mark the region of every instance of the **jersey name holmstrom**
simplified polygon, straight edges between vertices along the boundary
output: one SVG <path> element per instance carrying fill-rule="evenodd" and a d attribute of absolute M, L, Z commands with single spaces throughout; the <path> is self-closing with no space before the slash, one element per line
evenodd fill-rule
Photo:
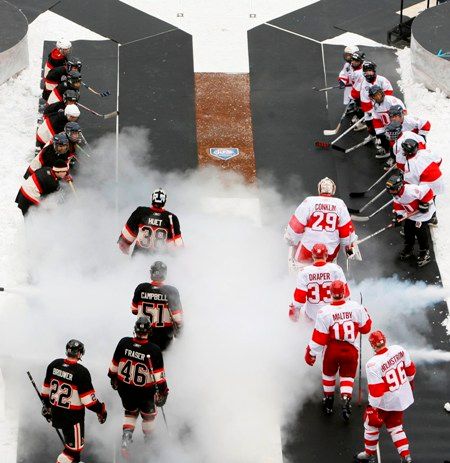
<path fill-rule="evenodd" d="M 382 370 L 382 372 L 384 372 L 390 368 L 392 366 L 396 364 L 396 363 L 404 358 L 404 352 L 402 351 L 400 351 L 384 363 L 383 363 L 381 368 Z"/>
<path fill-rule="evenodd" d="M 73 379 L 73 375 L 71 373 L 63 371 L 59 369 L 55 368 L 53 368 L 53 375 L 61 377 L 70 381 Z"/>
<path fill-rule="evenodd" d="M 163 301 L 168 301 L 167 296 L 164 294 L 153 293 L 145 292 L 141 292 L 141 298 L 144 299 L 149 299 Z"/>
<path fill-rule="evenodd" d="M 328 204 L 318 203 L 319 204 L 315 204 L 315 210 L 318 211 L 325 211 L 336 212 L 337 208 L 336 205 L 332 204 Z"/>

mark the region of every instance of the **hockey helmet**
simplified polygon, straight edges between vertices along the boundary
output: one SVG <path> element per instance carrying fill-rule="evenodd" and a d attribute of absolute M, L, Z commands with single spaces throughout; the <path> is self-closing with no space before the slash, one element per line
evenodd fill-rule
<path fill-rule="evenodd" d="M 64 103 L 71 102 L 78 102 L 80 95 L 79 91 L 78 90 L 68 89 L 63 94 L 63 101 Z"/>
<path fill-rule="evenodd" d="M 134 327 L 134 331 L 137 336 L 143 336 L 150 335 L 152 330 L 150 317 L 146 316 L 140 316 L 136 321 Z"/>
<path fill-rule="evenodd" d="M 364 61 L 362 66 L 363 72 L 363 74 L 367 82 L 372 83 L 376 80 L 376 64 L 370 61 Z"/>
<path fill-rule="evenodd" d="M 72 45 L 70 41 L 66 39 L 62 38 L 56 42 L 56 48 L 60 50 L 61 52 L 65 51 L 67 52 L 62 54 L 69 54 L 67 53 L 71 51 Z"/>
<path fill-rule="evenodd" d="M 385 94 L 383 88 L 378 85 L 374 85 L 369 88 L 368 92 L 369 98 L 373 100 L 377 103 L 382 103 L 384 100 Z M 376 96 L 380 93 L 380 97 L 377 100 Z"/>
<path fill-rule="evenodd" d="M 321 179 L 318 184 L 318 191 L 319 195 L 323 195 L 325 194 L 333 196 L 335 194 L 336 190 L 336 186 L 334 182 L 334 181 L 327 177 Z"/>
<path fill-rule="evenodd" d="M 53 136 L 53 145 L 54 147 L 67 145 L 69 144 L 69 140 L 67 136 L 64 132 L 61 132 Z"/>
<path fill-rule="evenodd" d="M 402 132 L 402 125 L 400 122 L 396 121 L 392 121 L 386 126 L 385 131 L 386 136 L 389 140 L 393 141 L 397 140 Z"/>
<path fill-rule="evenodd" d="M 400 170 L 396 172 L 396 173 L 390 176 L 386 183 L 386 189 L 387 189 L 389 193 L 394 194 L 398 193 L 402 187 L 403 185 L 403 175 Z"/>
<path fill-rule="evenodd" d="M 150 274 L 153 281 L 163 281 L 166 279 L 167 273 L 167 267 L 165 263 L 161 261 L 155 261 L 150 268 Z"/>
<path fill-rule="evenodd" d="M 152 198 L 151 196 L 152 201 L 152 205 L 162 208 L 165 204 L 167 199 L 167 196 L 165 192 L 162 188 L 157 188 L 152 194 Z"/>
<path fill-rule="evenodd" d="M 78 118 L 80 115 L 80 111 L 77 105 L 75 104 L 71 104 L 73 105 L 68 105 L 65 107 L 64 114 L 67 117 L 74 117 Z"/>
<path fill-rule="evenodd" d="M 326 260 L 328 256 L 328 251 L 326 245 L 322 243 L 316 243 L 312 248 L 311 252 L 314 259 L 321 259 Z"/>
<path fill-rule="evenodd" d="M 372 332 L 369 337 L 369 341 L 373 349 L 379 349 L 385 346 L 386 342 L 386 338 L 384 334 L 381 330 L 377 330 L 377 331 Z"/>
<path fill-rule="evenodd" d="M 81 137 L 81 131 L 82 133 L 81 126 L 76 122 L 68 122 L 64 127 L 64 131 L 66 135 L 71 142 L 77 143 L 80 141 Z"/>
<path fill-rule="evenodd" d="M 403 116 L 404 113 L 402 112 L 404 111 L 401 105 L 394 105 L 390 107 L 388 111 L 388 114 L 390 118 L 397 116 Z"/>
<path fill-rule="evenodd" d="M 71 85 L 73 85 L 79 83 L 81 84 L 82 76 L 80 72 L 76 70 L 72 70 L 68 72 L 67 77 L 67 82 Z"/>
<path fill-rule="evenodd" d="M 69 57 L 66 63 L 66 67 L 69 72 L 75 68 L 75 70 L 81 71 L 82 66 L 82 62 L 80 58 L 76 57 Z"/>
<path fill-rule="evenodd" d="M 357 46 L 351 45 L 345 47 L 343 56 L 345 61 L 350 62 L 352 58 L 353 53 L 354 53 L 360 50 L 359 49 Z"/>
<path fill-rule="evenodd" d="M 360 51 L 357 51 L 353 53 L 351 59 L 352 61 L 356 61 L 360 63 L 363 63 L 365 58 L 365 53 Z"/>
<path fill-rule="evenodd" d="M 402 149 L 404 154 L 406 158 L 410 158 L 414 157 L 417 153 L 419 146 L 418 142 L 416 140 L 412 139 L 405 139 L 401 144 Z"/>
<path fill-rule="evenodd" d="M 72 339 L 67 342 L 66 347 L 66 355 L 69 357 L 74 357 L 81 358 L 85 353 L 85 348 L 83 343 L 75 339 Z"/>
<path fill-rule="evenodd" d="M 343 299 L 345 295 L 345 283 L 340 280 L 336 280 L 331 283 L 330 290 L 331 295 L 333 299 Z"/>

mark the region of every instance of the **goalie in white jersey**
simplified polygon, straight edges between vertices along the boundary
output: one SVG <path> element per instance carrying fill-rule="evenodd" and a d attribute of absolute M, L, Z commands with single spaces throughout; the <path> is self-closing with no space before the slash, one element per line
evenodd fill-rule
<path fill-rule="evenodd" d="M 285 233 L 285 238 L 292 251 L 292 261 L 291 266 L 300 264 L 307 265 L 312 263 L 312 247 L 317 243 L 323 243 L 327 247 L 328 253 L 327 261 L 332 262 L 336 260 L 340 247 L 344 246 L 348 256 L 353 256 L 355 250 L 353 244 L 357 238 L 347 207 L 342 199 L 334 197 L 336 186 L 332 179 L 326 177 L 318 183 L 318 196 L 309 196 L 299 205 L 290 220 Z"/>
<path fill-rule="evenodd" d="M 293 301 L 289 308 L 289 316 L 292 321 L 297 322 L 301 313 L 302 309 L 304 314 L 309 320 L 316 321 L 317 313 L 323 306 L 331 302 L 330 288 L 333 281 L 338 280 L 342 281 L 345 286 L 345 297 L 349 297 L 350 293 L 342 267 L 334 263 L 327 262 L 328 252 L 326 246 L 322 243 L 316 243 L 312 249 L 313 264 L 305 267 L 298 273 L 296 289 L 295 289 Z"/>
<path fill-rule="evenodd" d="M 415 366 L 408 353 L 402 346 L 396 345 L 388 347 L 386 343 L 386 338 L 381 331 L 373 331 L 369 337 L 369 341 L 376 354 L 366 363 L 366 369 L 369 394 L 369 402 L 364 417 L 364 432 L 365 450 L 355 457 L 356 462 L 377 463 L 376 450 L 379 438 L 379 431 L 384 423 L 401 458 L 401 463 L 412 463 L 408 440 L 403 428 L 403 412 L 414 402 L 413 393 L 413 382 L 416 371 Z"/>

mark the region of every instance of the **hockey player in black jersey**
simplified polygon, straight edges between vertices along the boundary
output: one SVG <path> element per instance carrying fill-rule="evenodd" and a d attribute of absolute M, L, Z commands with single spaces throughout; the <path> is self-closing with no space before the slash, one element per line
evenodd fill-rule
<path fill-rule="evenodd" d="M 15 201 L 25 216 L 31 206 L 40 206 L 41 197 L 57 191 L 60 187 L 59 183 L 61 179 L 71 179 L 68 175 L 68 171 L 69 169 L 66 162 L 63 159 L 55 161 L 53 167 L 44 167 L 39 169 L 24 181 L 16 197 Z"/>
<path fill-rule="evenodd" d="M 152 343 L 148 339 L 151 332 L 151 323 L 148 317 L 138 317 L 134 327 L 134 337 L 125 337 L 120 340 L 115 350 L 108 373 L 113 389 L 117 390 L 121 399 L 124 410 L 123 432 L 121 450 L 124 459 L 129 457 L 129 449 L 139 413 L 142 418 L 142 429 L 145 441 L 149 442 L 153 430 L 155 426 L 155 420 L 157 413 L 156 407 L 162 407 L 165 403 L 169 392 L 165 376 L 162 353 L 158 346 Z"/>
<path fill-rule="evenodd" d="M 80 97 L 80 94 L 78 90 L 66 90 L 63 95 L 63 101 L 59 101 L 55 103 L 50 104 L 46 106 L 43 112 L 43 116 L 47 116 L 57 112 L 61 110 L 63 113 L 66 105 L 74 104 L 78 102 Z"/>
<path fill-rule="evenodd" d="M 169 346 L 172 341 L 174 336 L 178 336 L 182 327 L 182 317 L 183 315 L 181 302 L 178 290 L 173 286 L 163 284 L 167 274 L 167 267 L 162 261 L 156 261 L 150 269 L 151 282 L 140 283 L 135 290 L 131 305 L 131 310 L 133 314 L 140 316 L 144 315 L 150 318 L 152 325 L 151 341 L 159 346 L 163 352 Z"/>
<path fill-rule="evenodd" d="M 155 253 L 160 252 L 170 247 L 179 247 L 183 245 L 179 221 L 176 215 L 164 209 L 167 197 L 165 192 L 161 188 L 154 191 L 152 195 L 152 204 L 150 207 L 144 206 L 138 207 L 131 215 L 125 225 L 118 240 L 119 247 L 123 253 L 128 254 L 132 244 L 135 243 L 133 254 L 140 252 L 147 253 Z"/>
<path fill-rule="evenodd" d="M 82 63 L 80 59 L 73 57 L 69 57 L 64 65 L 56 67 L 50 70 L 47 75 L 44 79 L 44 89 L 42 95 L 43 100 L 47 100 L 53 89 L 58 85 L 65 79 L 67 75 L 71 70 L 75 70 L 81 72 Z"/>
<path fill-rule="evenodd" d="M 41 412 L 47 420 L 51 422 L 53 427 L 61 429 L 64 437 L 65 447 L 57 459 L 57 463 L 73 463 L 80 462 L 80 454 L 84 445 L 84 427 L 85 407 L 97 414 L 99 422 L 104 423 L 107 417 L 105 404 L 97 400 L 89 371 L 85 367 L 78 363 L 85 352 L 84 345 L 80 341 L 72 339 L 66 344 L 66 358 L 56 359 L 48 365 L 41 395 L 45 403 Z"/>
<path fill-rule="evenodd" d="M 51 104 L 55 103 L 59 101 L 63 101 L 63 95 L 65 91 L 69 89 L 72 90 L 79 90 L 82 84 L 82 78 L 81 73 L 75 70 L 71 70 L 67 75 L 65 80 L 59 83 L 52 91 L 52 92 L 48 98 L 47 103 Z"/>

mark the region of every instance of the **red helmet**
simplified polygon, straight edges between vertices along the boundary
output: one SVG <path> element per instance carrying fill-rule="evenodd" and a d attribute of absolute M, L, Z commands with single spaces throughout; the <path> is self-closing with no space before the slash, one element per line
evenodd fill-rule
<path fill-rule="evenodd" d="M 333 299 L 340 299 L 344 298 L 345 294 L 345 283 L 340 280 L 336 280 L 331 283 L 330 290 L 331 295 Z"/>
<path fill-rule="evenodd" d="M 313 246 L 312 250 L 312 254 L 313 258 L 318 259 L 322 259 L 326 260 L 327 256 L 328 258 L 328 254 L 327 247 L 322 243 L 317 243 Z"/>
<path fill-rule="evenodd" d="M 373 332 L 372 332 L 369 337 L 369 341 L 371 345 L 374 349 L 383 347 L 386 343 L 386 338 L 382 331 L 378 330 Z"/>

